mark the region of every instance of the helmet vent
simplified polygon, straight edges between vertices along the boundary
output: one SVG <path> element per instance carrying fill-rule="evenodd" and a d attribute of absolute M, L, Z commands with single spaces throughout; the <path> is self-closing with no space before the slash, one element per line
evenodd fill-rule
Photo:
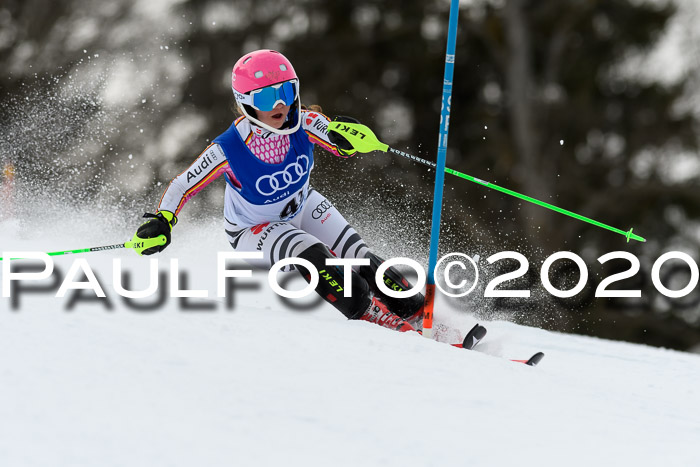
<path fill-rule="evenodd" d="M 254 75 L 257 78 L 261 78 L 265 75 L 264 74 L 263 72 L 259 70 L 260 71 L 256 71 Z"/>
<path fill-rule="evenodd" d="M 243 64 L 247 64 L 253 57 L 249 57 L 245 59 L 243 63 Z"/>
<path fill-rule="evenodd" d="M 281 71 L 287 71 L 287 68 L 285 64 L 280 64 L 279 67 Z"/>

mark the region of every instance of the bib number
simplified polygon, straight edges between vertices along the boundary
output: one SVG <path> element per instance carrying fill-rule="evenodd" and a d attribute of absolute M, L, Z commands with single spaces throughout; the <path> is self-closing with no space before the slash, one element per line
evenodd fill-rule
<path fill-rule="evenodd" d="M 298 211 L 300 207 L 304 200 L 304 195 L 303 191 L 300 191 L 297 196 L 293 197 L 285 206 L 280 215 L 280 220 L 283 221 L 287 220 L 295 215 Z"/>

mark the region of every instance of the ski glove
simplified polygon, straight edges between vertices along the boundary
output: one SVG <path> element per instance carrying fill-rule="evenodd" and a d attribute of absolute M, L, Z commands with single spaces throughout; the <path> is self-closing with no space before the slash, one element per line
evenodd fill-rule
<path fill-rule="evenodd" d="M 347 157 L 351 157 L 357 153 L 357 151 L 349 141 L 339 133 L 336 131 L 331 131 L 329 134 L 329 139 L 331 143 L 335 145 L 338 152 L 340 156 Z M 336 116 L 333 121 L 353 123 L 359 124 L 360 122 L 352 117 L 342 116 Z"/>
<path fill-rule="evenodd" d="M 166 211 L 159 211 L 157 214 L 145 213 L 143 217 L 150 219 L 139 227 L 133 239 L 141 239 L 141 240 L 158 237 L 160 235 L 166 236 L 166 243 L 163 245 L 154 246 L 141 251 L 135 250 L 141 255 L 150 255 L 161 252 L 171 243 L 171 232 L 172 228 L 177 222 L 177 218 L 172 212 Z"/>

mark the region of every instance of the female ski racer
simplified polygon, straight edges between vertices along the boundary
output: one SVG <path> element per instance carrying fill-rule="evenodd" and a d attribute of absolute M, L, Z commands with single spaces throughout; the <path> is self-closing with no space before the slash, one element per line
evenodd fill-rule
<path fill-rule="evenodd" d="M 423 295 L 419 294 L 407 299 L 397 299 L 382 293 L 375 284 L 375 272 L 383 260 L 373 253 L 328 199 L 309 185 L 309 176 L 314 164 L 314 144 L 339 157 L 351 157 L 355 152 L 350 143 L 335 132 L 327 134 L 329 120 L 323 113 L 302 108 L 299 94 L 299 80 L 290 61 L 281 53 L 271 50 L 259 50 L 243 55 L 232 68 L 232 89 L 241 116 L 209 145 L 186 170 L 172 180 L 160 200 L 156 214 L 145 214 L 150 219 L 138 228 L 136 236 L 143 239 L 166 235 L 166 244 L 147 249 L 141 253 L 148 255 L 162 251 L 170 242 L 172 229 L 184 204 L 215 179 L 223 175 L 226 182 L 224 208 L 225 232 L 234 251 L 263 251 L 263 260 L 247 260 L 252 266 L 268 269 L 279 260 L 290 257 L 305 258 L 321 272 L 316 292 L 348 318 L 365 320 L 399 331 L 413 331 L 422 318 Z M 353 268 L 351 297 L 343 296 L 343 270 L 337 266 L 326 266 L 326 259 L 335 257 L 348 258 L 369 258 L 370 265 Z M 383 279 L 391 289 L 402 291 L 413 287 L 395 268 L 388 268 Z M 310 280 L 309 272 L 298 266 L 305 279 Z"/>

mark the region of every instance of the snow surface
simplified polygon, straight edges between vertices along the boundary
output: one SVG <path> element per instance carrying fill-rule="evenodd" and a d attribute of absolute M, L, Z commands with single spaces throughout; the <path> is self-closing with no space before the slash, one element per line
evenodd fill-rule
<path fill-rule="evenodd" d="M 700 392 L 700 357 L 691 354 L 522 327 L 506 322 L 490 322 L 482 353 L 464 351 L 414 335 L 396 333 L 365 322 L 350 322 L 325 303 L 305 311 L 292 309 L 270 291 L 264 275 L 237 281 L 232 308 L 216 297 L 216 251 L 229 251 L 219 223 L 199 225 L 183 223 L 177 227 L 175 243 L 159 257 L 159 268 L 167 272 L 169 258 L 178 258 L 180 269 L 188 275 L 188 289 L 209 289 L 210 299 L 190 299 L 189 305 L 214 309 L 191 311 L 174 298 L 146 312 L 128 308 L 112 287 L 112 258 L 122 258 L 124 269 L 143 280 L 145 260 L 126 250 L 83 255 L 104 289 L 113 308 L 96 301 L 79 300 L 70 308 L 71 293 L 61 300 L 50 293 L 22 292 L 16 310 L 7 298 L 0 299 L 0 466 L 359 466 L 483 466 L 700 465 Z M 105 231 L 72 223 L 26 238 L 14 224 L 0 224 L 0 250 L 54 250 L 104 245 Z M 438 302 L 437 320 L 448 321 L 466 331 L 475 321 L 454 310 L 443 316 Z M 547 357 L 534 369 L 497 356 L 525 358 L 540 349 Z M 77 256 L 56 257 L 57 273 L 65 274 Z M 74 233 L 82 231 L 81 243 L 76 246 Z"/>

